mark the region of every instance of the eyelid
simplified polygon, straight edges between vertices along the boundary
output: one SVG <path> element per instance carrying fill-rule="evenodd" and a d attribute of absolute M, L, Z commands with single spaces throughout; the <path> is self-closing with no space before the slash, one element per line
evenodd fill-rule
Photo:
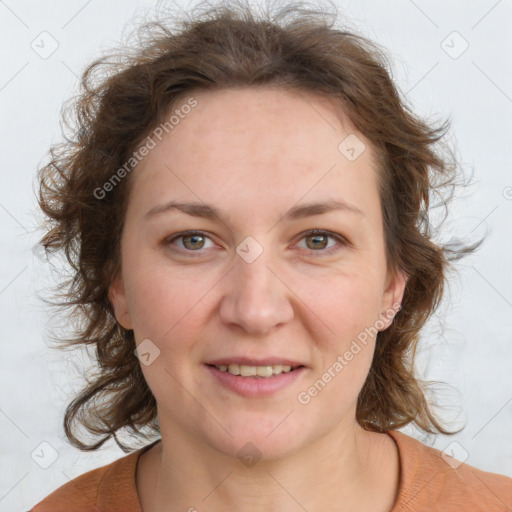
<path fill-rule="evenodd" d="M 182 249 L 173 245 L 173 242 L 187 236 L 192 236 L 197 235 L 212 240 L 212 236 L 207 232 L 198 230 L 187 230 L 189 231 L 180 232 L 165 238 L 162 243 L 166 246 L 173 246 L 173 251 L 181 253 L 185 253 L 188 255 L 199 255 L 203 254 L 203 250 L 199 250 L 195 251 L 190 250 Z"/>
<path fill-rule="evenodd" d="M 341 247 L 332 247 L 328 249 L 315 251 L 315 250 L 302 249 L 314 254 L 317 253 L 319 257 L 323 255 L 329 255 L 340 250 L 344 247 L 352 247 L 352 243 L 347 238 L 340 234 L 332 232 L 328 230 L 315 228 L 306 231 L 298 235 L 296 243 L 309 236 L 322 235 L 335 239 L 339 243 Z M 208 232 L 199 230 L 190 230 L 188 231 L 180 232 L 165 238 L 163 242 L 164 244 L 170 246 L 177 240 L 184 237 L 197 235 L 212 240 L 212 236 Z M 183 249 L 175 247 L 175 251 L 182 253 L 186 253 L 188 255 L 201 255 L 204 251 L 201 249 L 196 251 Z"/>
<path fill-rule="evenodd" d="M 339 251 L 343 247 L 353 247 L 352 244 L 344 236 L 338 233 L 332 232 L 328 230 L 315 228 L 304 232 L 298 235 L 298 241 L 300 241 L 308 236 L 321 235 L 329 237 L 335 239 L 342 247 L 331 247 L 331 248 L 324 250 L 317 250 L 319 251 L 310 250 L 310 252 L 315 253 L 326 255 Z"/>

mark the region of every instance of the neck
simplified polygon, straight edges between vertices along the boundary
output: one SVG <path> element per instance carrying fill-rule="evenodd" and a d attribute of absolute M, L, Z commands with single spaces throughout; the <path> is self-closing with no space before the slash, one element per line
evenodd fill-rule
<path fill-rule="evenodd" d="M 261 459 L 253 465 L 218 451 L 187 433 L 171 428 L 162 430 L 162 441 L 145 454 L 146 460 L 138 476 L 139 493 L 144 511 L 152 512 L 157 510 L 163 512 L 207 510 L 214 512 L 233 510 L 257 512 L 270 510 L 281 511 L 312 511 L 329 509 L 340 511 L 390 511 L 396 498 L 399 476 L 398 452 L 391 436 L 364 431 L 354 422 L 350 428 L 341 426 L 290 455 L 275 460 Z"/>

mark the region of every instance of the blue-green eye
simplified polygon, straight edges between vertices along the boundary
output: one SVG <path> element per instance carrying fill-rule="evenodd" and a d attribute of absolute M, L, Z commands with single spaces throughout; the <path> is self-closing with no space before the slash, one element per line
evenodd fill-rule
<path fill-rule="evenodd" d="M 349 245 L 346 239 L 340 235 L 328 231 L 318 230 L 310 230 L 302 235 L 299 241 L 306 240 L 306 247 L 302 247 L 301 249 L 309 250 L 314 253 L 319 253 L 319 256 L 330 254 L 339 250 L 345 246 Z M 165 240 L 166 245 L 171 246 L 179 252 L 192 254 L 195 253 L 202 254 L 203 250 L 213 247 L 213 243 L 210 237 L 205 233 L 201 231 L 187 231 L 175 235 Z M 208 239 L 212 245 L 208 246 L 210 247 L 205 246 Z M 335 241 L 329 245 L 329 239 Z M 176 243 L 180 240 L 180 244 Z"/>
<path fill-rule="evenodd" d="M 208 236 L 201 232 L 197 231 L 192 231 L 194 232 L 189 232 L 180 234 L 168 240 L 168 243 L 171 244 L 175 241 L 182 240 L 182 246 L 178 248 L 189 252 L 197 252 L 200 250 L 205 248 L 205 239 L 212 240 Z"/>
<path fill-rule="evenodd" d="M 334 247 L 336 250 L 336 242 L 345 245 L 344 240 L 340 236 L 332 234 L 329 232 L 318 230 L 314 230 L 305 234 L 301 239 L 306 241 L 306 249 L 310 249 L 316 252 L 322 252 L 329 253 L 331 252 Z M 333 244 L 329 245 L 329 239 L 334 240 Z M 308 240 L 310 242 L 308 245 Z"/>

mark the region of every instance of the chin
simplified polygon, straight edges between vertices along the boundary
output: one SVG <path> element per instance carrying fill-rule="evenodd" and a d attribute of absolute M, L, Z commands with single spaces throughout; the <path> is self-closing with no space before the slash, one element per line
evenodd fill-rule
<path fill-rule="evenodd" d="M 293 413 L 288 416 L 284 413 L 278 420 L 262 419 L 259 412 L 259 420 L 245 415 L 245 419 L 240 417 L 229 421 L 225 416 L 223 424 L 232 437 L 222 430 L 222 437 L 213 439 L 209 435 L 207 441 L 210 445 L 226 455 L 238 458 L 242 461 L 247 457 L 253 460 L 266 460 L 270 461 L 282 459 L 294 453 L 307 443 L 307 437 L 305 432 L 304 425 L 299 425 L 291 419 Z"/>

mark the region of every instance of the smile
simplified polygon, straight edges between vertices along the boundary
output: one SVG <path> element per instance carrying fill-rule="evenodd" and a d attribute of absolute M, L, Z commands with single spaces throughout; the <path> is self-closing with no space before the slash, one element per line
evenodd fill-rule
<path fill-rule="evenodd" d="M 205 364 L 203 367 L 215 378 L 214 383 L 245 397 L 263 397 L 272 395 L 290 386 L 304 374 L 309 369 L 304 366 L 293 367 L 288 365 L 250 366 L 233 364 L 227 365 L 218 365 Z"/>
<path fill-rule="evenodd" d="M 276 365 L 254 366 L 234 364 L 227 365 L 212 365 L 217 369 L 223 372 L 227 372 L 233 375 L 245 377 L 254 377 L 267 378 L 271 377 L 292 371 L 300 367 L 298 366 L 293 367 L 289 365 Z"/>

